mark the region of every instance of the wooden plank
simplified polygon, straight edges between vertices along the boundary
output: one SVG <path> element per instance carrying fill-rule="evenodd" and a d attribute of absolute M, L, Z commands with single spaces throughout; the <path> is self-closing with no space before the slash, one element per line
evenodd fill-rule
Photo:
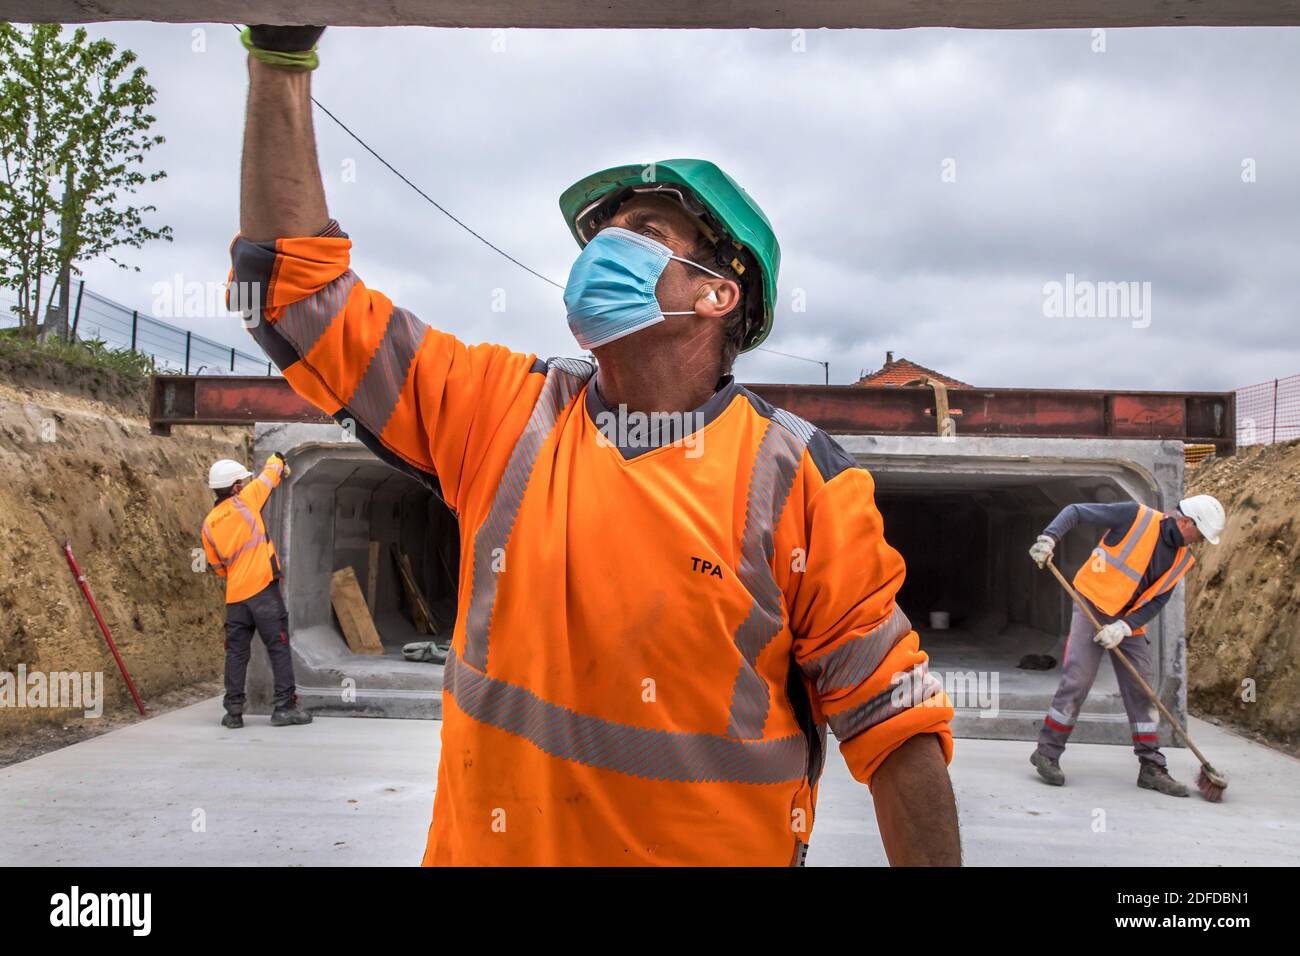
<path fill-rule="evenodd" d="M 432 615 L 417 583 L 407 556 L 394 544 L 391 549 L 399 571 L 399 575 L 412 615 L 412 623 L 420 633 L 436 634 Z"/>
<path fill-rule="evenodd" d="M 383 646 L 369 610 L 365 604 L 355 572 L 350 565 L 334 572 L 331 579 L 331 603 L 338 618 L 345 640 L 353 653 L 365 655 L 383 655 Z"/>
<path fill-rule="evenodd" d="M 431 634 L 435 632 L 431 615 L 414 575 L 409 559 L 405 554 L 400 554 L 399 559 L 399 564 L 408 599 L 413 610 L 413 615 L 417 629 L 423 633 Z"/>
<path fill-rule="evenodd" d="M 369 544 L 367 575 L 367 588 L 366 592 L 367 604 L 373 616 L 376 609 L 378 571 L 379 567 L 379 554 L 380 542 L 372 539 Z"/>

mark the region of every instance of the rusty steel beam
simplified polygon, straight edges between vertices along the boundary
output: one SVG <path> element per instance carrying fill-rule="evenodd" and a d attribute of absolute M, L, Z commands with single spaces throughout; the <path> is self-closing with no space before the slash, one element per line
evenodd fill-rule
<path fill-rule="evenodd" d="M 327 422 L 331 420 L 312 405 L 297 395 L 283 378 L 273 377 L 153 375 L 150 388 L 150 424 L 153 434 L 168 435 L 173 425 L 244 425 L 259 422 Z"/>
<path fill-rule="evenodd" d="M 1166 439 L 1215 445 L 1221 455 L 1235 451 L 1235 393 L 1025 389 L 949 388 L 946 395 L 957 435 Z M 295 394 L 283 378 L 157 375 L 151 381 L 150 424 L 155 433 L 166 434 L 177 424 L 237 425 L 258 422 L 328 422 L 329 418 Z M 936 434 L 935 395 L 930 388 L 755 384 L 747 387 L 772 404 L 786 409 L 833 434 Z"/>
<path fill-rule="evenodd" d="M 1030 437 L 1096 437 L 1179 440 L 1188 443 L 1214 444 L 1221 454 L 1231 454 L 1235 447 L 1235 393 L 1125 391 L 997 388 L 948 388 L 947 398 L 957 435 L 1000 435 Z M 750 389 L 773 404 L 788 409 L 831 433 L 875 433 L 933 435 L 937 433 L 934 392 L 927 388 L 859 386 L 750 385 Z"/>

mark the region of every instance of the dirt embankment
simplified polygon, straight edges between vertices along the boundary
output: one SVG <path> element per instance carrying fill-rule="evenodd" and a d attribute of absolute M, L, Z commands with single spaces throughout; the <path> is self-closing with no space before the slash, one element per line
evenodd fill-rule
<path fill-rule="evenodd" d="M 78 397 L 104 403 L 121 414 L 143 416 L 147 414 L 147 379 L 137 376 L 126 376 L 108 367 L 93 364 L 77 365 L 13 340 L 10 344 L 0 339 L 0 382 L 22 389 L 19 395 L 32 402 L 40 395 L 46 395 L 57 404 L 69 397 Z"/>
<path fill-rule="evenodd" d="M 1218 547 L 1203 545 L 1187 581 L 1187 629 L 1189 676 L 1189 701 L 1193 708 L 1254 732 L 1292 752 L 1300 751 L 1300 538 L 1300 442 L 1242 449 L 1235 457 L 1210 462 L 1187 473 L 1188 494 L 1207 493 L 1219 497 L 1227 512 L 1227 527 Z"/>
<path fill-rule="evenodd" d="M 212 502 L 205 479 L 210 462 L 222 456 L 248 461 L 251 439 L 249 429 L 179 429 L 171 439 L 151 436 L 145 418 L 126 412 L 119 396 L 107 396 L 113 404 L 78 395 L 22 387 L 8 381 L 0 385 L 0 680 L 19 672 L 103 672 L 105 720 L 86 719 L 79 710 L 0 706 L 0 740 L 67 729 L 73 738 L 134 711 L 134 705 L 65 559 L 61 544 L 68 538 L 145 705 L 165 707 L 181 689 L 203 684 L 211 694 L 222 669 L 224 604 L 220 582 L 208 571 L 194 569 L 199 528 Z"/>

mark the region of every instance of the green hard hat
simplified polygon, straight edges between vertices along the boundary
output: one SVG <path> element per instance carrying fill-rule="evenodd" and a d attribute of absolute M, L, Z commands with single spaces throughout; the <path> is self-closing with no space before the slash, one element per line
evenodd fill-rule
<path fill-rule="evenodd" d="M 661 194 L 677 200 L 704 225 L 705 234 L 717 247 L 719 260 L 738 272 L 745 287 L 749 325 L 741 352 L 758 347 L 769 335 L 773 322 L 780 257 L 779 243 L 764 212 L 736 182 L 712 162 L 696 159 L 671 159 L 652 164 L 627 165 L 599 171 L 579 180 L 563 192 L 558 203 L 570 229 L 580 246 L 585 246 L 622 203 L 634 194 Z"/>

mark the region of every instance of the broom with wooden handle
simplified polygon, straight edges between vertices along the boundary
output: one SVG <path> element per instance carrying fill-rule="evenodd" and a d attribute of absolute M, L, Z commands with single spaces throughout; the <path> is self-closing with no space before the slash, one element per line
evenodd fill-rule
<path fill-rule="evenodd" d="M 1210 802 L 1220 802 L 1228 784 L 1226 775 L 1216 771 L 1191 740 L 1186 731 L 1160 700 L 1133 664 L 1116 648 L 1112 648 L 1111 653 L 1113 660 L 1121 662 L 1130 674 L 1200 762 L 1201 768 L 1196 778 L 1196 786 L 1206 800 Z M 1101 630 L 1102 626 L 1082 599 L 1049 557 L 1044 563 L 1097 630 Z"/>

